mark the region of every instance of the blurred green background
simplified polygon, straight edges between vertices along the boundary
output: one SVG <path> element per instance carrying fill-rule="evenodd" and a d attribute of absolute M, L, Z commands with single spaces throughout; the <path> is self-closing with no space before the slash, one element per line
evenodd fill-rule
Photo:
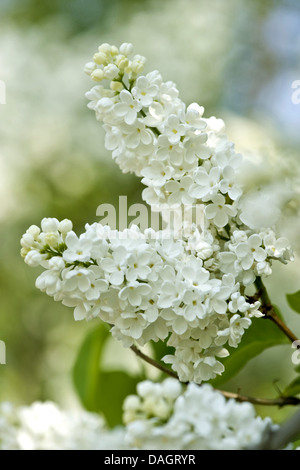
<path fill-rule="evenodd" d="M 85 93 L 92 85 L 82 71 L 100 43 L 109 42 L 118 45 L 123 42 L 133 42 L 136 52 L 148 57 L 147 70 L 159 69 L 166 80 L 177 82 L 182 98 L 188 103 L 195 101 L 206 107 L 206 116 L 213 115 L 224 118 L 229 136 L 245 154 L 250 165 L 247 180 L 248 189 L 258 182 L 269 193 L 278 195 L 283 211 L 281 229 L 294 243 L 296 255 L 300 253 L 299 188 L 300 106 L 292 103 L 292 82 L 300 78 L 300 6 L 298 0 L 252 0 L 163 0 L 88 0 L 0 0 L 0 79 L 6 83 L 6 105 L 0 105 L 0 305 L 0 339 L 5 341 L 7 349 L 7 365 L 0 365 L 0 400 L 29 405 L 32 401 L 51 399 L 66 407 L 78 406 L 78 401 L 72 385 L 71 371 L 79 346 L 87 332 L 94 328 L 94 323 L 74 322 L 71 309 L 62 306 L 35 289 L 34 285 L 38 272 L 25 265 L 19 255 L 19 239 L 30 224 L 39 224 L 42 217 L 71 218 L 78 234 L 86 223 L 96 222 L 96 207 L 103 202 L 117 205 L 119 195 L 127 195 L 129 204 L 140 201 L 141 183 L 133 175 L 123 175 L 104 148 L 103 130 L 86 106 Z M 244 394 L 272 397 L 278 393 L 274 381 L 282 388 L 294 377 L 290 345 L 271 348 L 252 362 L 226 387 L 231 390 L 241 389 Z M 289 325 L 300 335 L 300 323 L 297 315 L 289 310 L 283 294 L 300 289 L 299 260 L 288 266 L 276 266 L 273 276 L 267 282 L 271 297 L 281 308 Z M 129 369 L 139 367 L 129 351 L 123 354 L 121 346 L 109 346 L 106 356 L 107 363 L 122 361 Z M 263 414 L 271 414 L 278 421 L 293 410 L 260 410 Z M 251 161 L 258 165 L 254 170 Z"/>

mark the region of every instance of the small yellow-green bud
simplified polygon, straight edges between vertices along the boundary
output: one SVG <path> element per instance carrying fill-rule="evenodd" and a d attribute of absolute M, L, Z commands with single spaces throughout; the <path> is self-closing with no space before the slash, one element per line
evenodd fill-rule
<path fill-rule="evenodd" d="M 99 81 L 99 82 L 103 80 L 104 78 L 104 71 L 101 69 L 96 68 L 98 69 L 94 70 L 91 74 L 91 78 L 95 81 Z"/>
<path fill-rule="evenodd" d="M 110 86 L 111 90 L 118 92 L 122 91 L 123 87 L 124 88 L 122 83 L 117 81 L 111 81 Z"/>
<path fill-rule="evenodd" d="M 99 65 L 106 65 L 108 62 L 107 55 L 103 52 L 97 52 L 99 53 L 95 53 L 93 57 L 94 62 Z"/>

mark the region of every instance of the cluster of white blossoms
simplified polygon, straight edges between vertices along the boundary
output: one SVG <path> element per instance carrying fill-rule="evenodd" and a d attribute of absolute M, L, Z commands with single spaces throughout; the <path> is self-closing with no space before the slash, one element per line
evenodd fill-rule
<path fill-rule="evenodd" d="M 145 381 L 138 384 L 137 395 L 131 395 L 126 398 L 124 404 L 123 425 L 110 430 L 101 416 L 84 411 L 64 411 L 52 402 L 36 402 L 27 407 L 16 407 L 9 403 L 1 403 L 0 408 L 0 450 L 113 450 L 130 449 L 203 450 L 240 449 L 253 447 L 261 441 L 264 434 L 275 427 L 269 418 L 263 420 L 255 414 L 255 408 L 249 403 L 240 404 L 232 400 L 226 401 L 222 395 L 206 384 L 201 387 L 191 384 L 185 388 L 176 379 L 167 379 L 161 383 Z"/>
<path fill-rule="evenodd" d="M 251 324 L 251 318 L 261 316 L 259 301 L 246 296 L 245 289 L 254 283 L 257 277 L 271 275 L 273 259 L 286 263 L 292 256 L 288 239 L 278 237 L 273 229 L 264 227 L 259 230 L 253 228 L 242 203 L 242 189 L 237 181 L 241 156 L 235 153 L 233 144 L 226 139 L 223 121 L 214 118 L 203 119 L 203 109 L 195 103 L 187 107 L 179 98 L 174 82 L 163 82 L 157 70 L 141 76 L 146 59 L 132 53 L 132 45 L 125 43 L 119 48 L 104 43 L 85 69 L 92 79 L 102 83 L 93 88 L 87 95 L 98 119 L 103 122 L 106 133 L 105 144 L 123 171 L 131 171 L 143 177 L 142 181 L 147 187 L 142 193 L 146 202 L 157 207 L 195 207 L 203 211 L 203 227 L 190 220 L 188 229 L 180 239 L 169 230 L 156 232 L 150 228 L 142 232 L 136 225 L 119 232 L 97 223 L 86 226 L 86 231 L 78 237 L 73 231 L 70 220 L 43 219 L 41 228 L 32 225 L 22 237 L 22 255 L 30 266 L 43 266 L 45 270 L 36 281 L 37 287 L 65 305 L 74 307 L 75 320 L 99 318 L 111 325 L 111 333 L 127 347 L 136 344 L 142 346 L 150 341 L 165 341 L 175 352 L 162 358 L 178 375 L 180 380 L 200 383 L 214 378 L 224 371 L 224 365 L 216 358 L 228 356 L 226 345 L 237 348 L 245 331 Z"/>
<path fill-rule="evenodd" d="M 31 226 L 22 237 L 22 255 L 30 266 L 41 266 L 45 269 L 36 280 L 36 287 L 69 307 L 73 307 L 76 320 L 99 318 L 111 325 L 111 333 L 127 347 L 135 344 L 143 346 L 150 341 L 166 340 L 175 352 L 163 358 L 178 374 L 181 381 L 193 381 L 199 383 L 210 379 L 223 372 L 224 367 L 217 357 L 225 357 L 228 353 L 224 345 L 237 347 L 245 330 L 249 327 L 253 316 L 261 316 L 258 301 L 250 303 L 241 292 L 246 283 L 253 282 L 255 276 L 250 268 L 255 261 L 255 257 L 264 253 L 265 263 L 271 267 L 267 245 L 262 248 L 255 245 L 257 235 L 247 236 L 236 231 L 227 251 L 220 251 L 219 245 L 210 250 L 205 246 L 204 250 L 191 249 L 189 239 L 163 238 L 163 233 L 150 229 L 142 233 L 137 226 L 119 232 L 97 223 L 86 225 L 86 231 L 78 237 L 72 229 L 72 223 L 68 220 L 59 221 L 54 218 L 44 218 L 40 227 Z M 239 275 L 233 268 L 236 253 L 241 257 Z M 251 246 L 256 246 L 256 252 L 252 251 Z"/>
<path fill-rule="evenodd" d="M 168 378 L 161 383 L 154 383 L 150 381 L 145 381 L 138 384 L 137 395 L 131 395 L 126 398 L 124 404 L 124 421 L 126 425 L 126 443 L 135 448 L 153 450 L 157 449 L 218 450 L 232 450 L 252 448 L 261 442 L 264 435 L 275 428 L 270 418 L 263 419 L 257 416 L 254 407 L 249 403 L 238 403 L 233 400 L 226 400 L 223 396 L 206 383 L 200 387 L 194 384 L 190 384 L 184 389 L 177 380 Z"/>
<path fill-rule="evenodd" d="M 124 449 L 124 430 L 122 427 L 111 430 L 107 427 L 103 418 L 96 414 L 81 410 L 77 411 L 69 411 L 61 410 L 54 402 L 35 402 L 29 406 L 25 406 L 17 407 L 7 401 L 0 405 L 0 450 L 93 450 Z"/>

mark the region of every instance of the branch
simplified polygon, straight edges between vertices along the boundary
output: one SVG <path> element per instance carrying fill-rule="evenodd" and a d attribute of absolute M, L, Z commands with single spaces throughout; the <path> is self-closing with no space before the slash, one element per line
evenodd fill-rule
<path fill-rule="evenodd" d="M 218 392 L 222 394 L 225 398 L 229 399 L 233 399 L 239 402 L 249 402 L 255 405 L 273 406 L 277 406 L 281 407 L 289 405 L 294 405 L 292 406 L 300 405 L 300 398 L 294 397 L 279 397 L 275 399 L 268 399 L 252 397 L 243 395 L 236 393 L 215 389 Z M 176 379 L 180 381 L 176 373 L 173 372 L 155 360 L 146 355 L 142 352 L 134 345 L 132 345 L 131 349 L 136 355 L 149 364 L 171 377 Z M 189 382 L 182 382 L 185 386 L 189 384 Z M 197 384 L 200 386 L 202 384 Z"/>
<path fill-rule="evenodd" d="M 143 360 L 156 368 L 162 372 L 174 378 L 179 380 L 177 374 L 171 371 L 166 367 L 161 364 L 155 360 L 146 355 L 141 351 L 134 345 L 133 344 L 130 348 L 135 354 Z"/>
<path fill-rule="evenodd" d="M 256 297 L 261 300 L 261 310 L 265 317 L 273 321 L 278 327 L 293 344 L 298 338 L 287 326 L 281 319 L 277 314 L 275 309 L 272 304 L 266 289 L 260 277 L 257 277 L 255 283 L 258 292 Z"/>

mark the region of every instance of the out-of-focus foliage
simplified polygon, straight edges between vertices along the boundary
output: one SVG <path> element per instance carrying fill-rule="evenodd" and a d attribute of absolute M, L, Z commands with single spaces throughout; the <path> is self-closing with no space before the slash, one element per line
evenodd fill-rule
<path fill-rule="evenodd" d="M 1 308 L 0 319 L 0 339 L 7 343 L 7 366 L 0 366 L 0 399 L 28 403 L 37 400 L 52 399 L 69 404 L 75 397 L 72 387 L 71 372 L 78 348 L 84 337 L 95 325 L 74 322 L 71 311 L 38 292 L 33 285 L 36 274 L 24 265 L 19 255 L 19 238 L 30 224 L 38 224 L 44 216 L 73 219 L 76 230 L 80 231 L 85 223 L 97 220 L 96 207 L 103 202 L 118 205 L 118 195 L 127 195 L 129 204 L 139 202 L 142 185 L 135 177 L 121 174 L 104 150 L 102 130 L 86 107 L 85 93 L 91 84 L 81 70 L 100 42 L 120 43 L 124 41 L 133 42 L 136 52 L 148 57 L 148 70 L 159 69 L 165 79 L 174 80 L 178 85 L 182 98 L 188 102 L 195 101 L 206 107 L 206 114 L 225 118 L 229 135 L 246 154 L 249 163 L 247 183 L 250 192 L 257 183 L 270 195 L 278 194 L 280 205 L 286 207 L 281 229 L 298 244 L 300 224 L 298 215 L 299 197 L 294 193 L 299 180 L 299 141 L 300 107 L 291 102 L 291 82 L 300 78 L 299 44 L 300 6 L 297 0 L 258 1 L 236 0 L 159 0 L 130 1 L 112 0 L 68 1 L 3 0 L 0 5 L 0 79 L 6 82 L 8 104 L 0 106 L 0 254 L 1 258 L 0 281 Z M 289 346 L 281 346 L 250 362 L 246 369 L 230 383 L 230 387 L 242 387 L 243 393 L 269 395 L 275 390 L 272 381 L 279 377 L 294 379 Z M 299 290 L 299 266 L 296 262 L 293 268 L 278 268 L 269 287 L 272 299 L 280 306 L 287 321 L 295 322 L 283 294 Z M 124 364 L 123 351 L 113 344 L 106 360 Z M 124 353 L 126 360 L 132 365 L 132 355 Z M 259 163 L 259 170 L 251 164 Z"/>
<path fill-rule="evenodd" d="M 289 305 L 295 312 L 300 313 L 300 290 L 295 293 L 291 294 L 287 294 L 286 297 Z"/>
<path fill-rule="evenodd" d="M 106 370 L 103 366 L 103 351 L 106 344 L 110 337 L 108 326 L 102 323 L 87 335 L 79 351 L 73 370 L 73 378 L 75 387 L 83 405 L 87 410 L 100 413 L 105 417 L 106 421 L 111 427 L 122 424 L 122 405 L 127 395 L 134 394 L 138 383 L 146 377 L 140 374 L 136 375 L 130 374 L 122 370 Z"/>

